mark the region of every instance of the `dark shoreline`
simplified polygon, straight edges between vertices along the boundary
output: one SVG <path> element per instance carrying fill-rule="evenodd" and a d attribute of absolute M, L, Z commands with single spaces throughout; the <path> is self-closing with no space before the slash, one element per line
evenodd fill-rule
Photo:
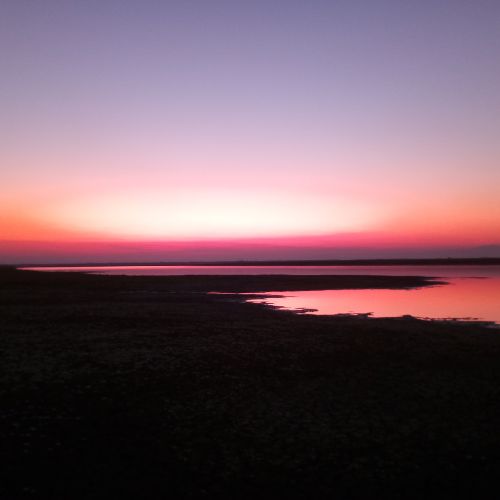
<path fill-rule="evenodd" d="M 238 296 L 207 295 L 205 291 L 257 292 L 274 284 L 272 291 L 332 287 L 370 288 L 427 286 L 436 283 L 428 278 L 389 276 L 107 276 L 79 273 L 39 273 L 0 268 L 0 317 L 3 358 L 1 428 L 2 476 L 0 493 L 3 498 L 89 499 L 94 498 L 253 498 L 264 493 L 291 498 L 422 498 L 431 494 L 483 496 L 496 485 L 500 470 L 500 383 L 500 338 L 499 333 L 476 325 L 441 324 L 408 318 L 388 319 L 300 315 L 246 303 Z"/>

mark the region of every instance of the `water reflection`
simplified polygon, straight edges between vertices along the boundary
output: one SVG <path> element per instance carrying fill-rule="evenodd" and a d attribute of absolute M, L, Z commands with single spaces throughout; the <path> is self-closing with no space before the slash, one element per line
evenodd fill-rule
<path fill-rule="evenodd" d="M 189 265 L 167 266 L 84 266 L 32 267 L 23 269 L 42 271 L 87 272 L 102 274 L 123 275 L 228 275 L 264 275 L 268 274 L 275 275 L 279 274 L 294 275 L 378 275 L 413 276 L 462 277 L 469 276 L 495 276 L 500 277 L 500 265 L 485 266 L 471 265 L 381 265 L 363 266 L 261 266 L 255 265 L 241 266 L 197 266 Z"/>
<path fill-rule="evenodd" d="M 475 319 L 500 323 L 500 277 L 495 276 L 490 278 L 457 278 L 449 279 L 449 284 L 410 290 L 331 290 L 280 292 L 267 293 L 276 297 L 252 301 L 257 302 L 266 302 L 276 306 L 295 310 L 314 309 L 313 314 L 349 314 L 370 313 L 375 317 L 394 317 L 409 315 L 420 318 L 436 318 Z"/>

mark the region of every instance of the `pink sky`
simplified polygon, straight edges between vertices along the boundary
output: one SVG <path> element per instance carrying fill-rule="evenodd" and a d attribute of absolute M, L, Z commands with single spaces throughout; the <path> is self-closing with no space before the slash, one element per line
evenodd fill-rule
<path fill-rule="evenodd" d="M 137 10 L 135 2 L 121 1 L 117 18 L 113 1 L 94 10 L 77 4 L 53 5 L 50 1 L 39 3 L 10 2 L 1 13 L 6 22 L 0 36 L 2 116 L 0 142 L 0 262 L 80 261 L 261 258 L 368 257 L 380 254 L 395 256 L 479 253 L 472 248 L 500 246 L 500 148 L 500 37 L 498 4 L 479 9 L 466 2 L 446 2 L 439 12 L 427 4 L 403 5 L 388 1 L 357 8 L 346 3 L 320 1 L 289 6 L 260 2 L 210 9 L 205 2 L 160 4 Z"/>

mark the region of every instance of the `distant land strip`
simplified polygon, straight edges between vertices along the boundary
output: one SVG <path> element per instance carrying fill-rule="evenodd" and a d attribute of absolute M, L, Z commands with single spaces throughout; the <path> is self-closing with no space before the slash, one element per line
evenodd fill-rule
<path fill-rule="evenodd" d="M 212 261 L 207 262 L 199 261 L 188 261 L 184 262 L 180 261 L 136 262 L 122 262 L 66 263 L 57 263 L 45 264 L 33 263 L 17 264 L 14 266 L 3 266 L 20 268 L 27 267 L 88 267 L 111 266 L 121 267 L 122 266 L 145 266 L 149 267 L 156 266 L 389 266 L 412 265 L 424 266 L 431 265 L 500 265 L 500 258 L 496 257 L 487 257 L 483 258 L 451 258 L 387 259 L 325 260 L 256 260 Z"/>

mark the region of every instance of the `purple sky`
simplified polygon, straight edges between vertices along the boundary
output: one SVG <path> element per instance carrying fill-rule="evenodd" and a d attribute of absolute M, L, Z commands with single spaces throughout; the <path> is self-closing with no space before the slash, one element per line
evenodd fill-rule
<path fill-rule="evenodd" d="M 378 235 L 363 244 L 369 257 L 374 249 L 394 247 L 435 252 L 444 247 L 459 249 L 500 243 L 500 2 L 496 1 L 249 1 L 46 1 L 8 0 L 0 4 L 0 261 L 10 261 L 22 254 L 35 255 L 45 245 L 79 241 L 190 241 L 259 238 L 353 234 Z M 103 246 L 99 259 L 114 258 Z M 333 245 L 314 249 L 321 255 Z M 355 240 L 343 248 L 358 248 Z"/>

